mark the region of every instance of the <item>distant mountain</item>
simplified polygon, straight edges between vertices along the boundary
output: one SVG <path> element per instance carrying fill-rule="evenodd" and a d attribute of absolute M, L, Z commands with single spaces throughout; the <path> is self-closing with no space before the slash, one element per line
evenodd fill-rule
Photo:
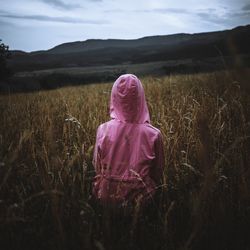
<path fill-rule="evenodd" d="M 105 40 L 99 39 L 92 39 L 81 42 L 64 43 L 53 48 L 47 51 L 49 53 L 58 54 L 82 52 L 93 50 L 97 50 L 111 48 L 130 48 L 156 46 L 170 46 L 177 43 L 187 41 L 190 39 L 191 35 L 187 34 L 176 34 L 178 35 L 158 36 L 146 37 L 138 39 L 132 40 L 110 39 Z"/>
<path fill-rule="evenodd" d="M 18 51 L 12 51 L 12 56 L 8 63 L 14 72 L 70 67 L 78 67 L 97 66 L 123 64 L 131 64 L 160 61 L 175 60 L 181 60 L 190 58 L 199 60 L 205 58 L 224 56 L 250 55 L 250 25 L 238 27 L 230 30 L 193 34 L 179 34 L 160 36 L 154 36 L 131 40 L 107 39 L 108 40 L 96 39 L 61 44 L 51 49 L 44 51 L 36 51 L 29 53 Z"/>

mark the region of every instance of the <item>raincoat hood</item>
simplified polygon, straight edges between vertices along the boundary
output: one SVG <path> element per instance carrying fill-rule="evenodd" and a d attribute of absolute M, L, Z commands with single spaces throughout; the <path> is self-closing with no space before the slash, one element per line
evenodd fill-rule
<path fill-rule="evenodd" d="M 119 120 L 123 122 L 134 123 L 150 123 L 150 118 L 143 87 L 140 81 L 135 75 L 131 74 L 124 74 L 119 77 L 115 82 L 112 88 L 110 104 L 110 114 L 111 118 Z"/>

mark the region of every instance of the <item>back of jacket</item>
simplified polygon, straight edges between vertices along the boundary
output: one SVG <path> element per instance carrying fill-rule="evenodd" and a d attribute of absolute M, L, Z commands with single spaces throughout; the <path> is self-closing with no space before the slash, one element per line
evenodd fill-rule
<path fill-rule="evenodd" d="M 138 78 L 133 75 L 128 74 L 120 76 L 113 86 L 111 95 L 110 108 L 110 113 L 112 120 L 100 125 L 97 132 L 93 163 L 95 167 L 96 174 L 93 191 L 94 195 L 103 202 L 114 203 L 125 203 L 137 200 L 148 200 L 152 198 L 157 187 L 160 183 L 162 176 L 164 162 L 164 158 L 162 138 L 160 131 L 150 124 L 149 114 L 142 85 Z"/>

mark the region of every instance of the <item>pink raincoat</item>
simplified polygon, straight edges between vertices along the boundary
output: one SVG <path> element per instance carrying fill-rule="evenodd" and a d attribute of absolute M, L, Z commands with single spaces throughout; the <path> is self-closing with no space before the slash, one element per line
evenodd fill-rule
<path fill-rule="evenodd" d="M 112 204 L 125 204 L 139 200 L 146 201 L 152 199 L 157 187 L 161 182 L 164 163 L 164 158 L 162 136 L 159 130 L 150 124 L 150 119 L 142 84 L 136 76 L 131 74 L 126 74 L 120 76 L 115 82 L 112 89 L 110 105 L 110 115 L 112 119 L 98 127 L 93 162 L 96 173 L 93 189 L 94 196 L 102 202 Z"/>

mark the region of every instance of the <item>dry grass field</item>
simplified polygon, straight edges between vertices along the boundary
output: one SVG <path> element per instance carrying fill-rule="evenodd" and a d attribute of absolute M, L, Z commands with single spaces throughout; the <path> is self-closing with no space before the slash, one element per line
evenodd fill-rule
<path fill-rule="evenodd" d="M 107 222 L 113 218 L 104 216 L 104 211 L 91 202 L 91 188 L 93 175 L 92 156 L 96 130 L 99 124 L 109 119 L 108 108 L 112 82 L 75 87 L 67 87 L 55 90 L 18 94 L 6 94 L 0 96 L 0 242 L 0 249 L 130 249 L 138 243 L 138 239 L 131 234 L 124 233 L 123 239 L 114 239 L 114 232 L 124 228 L 120 221 Z M 238 249 L 250 249 L 249 228 L 250 222 L 250 86 L 250 70 L 226 71 L 188 75 L 173 75 L 159 78 L 147 77 L 141 79 L 144 86 L 152 123 L 163 132 L 166 162 L 161 193 L 157 202 L 157 223 L 150 225 L 152 230 L 156 230 L 157 234 L 152 231 L 152 238 L 145 236 L 149 242 L 148 249 Z M 136 223 L 131 223 L 131 232 L 136 232 Z M 149 223 L 145 220 L 145 228 L 149 227 Z M 113 240 L 107 244 L 109 238 Z"/>

